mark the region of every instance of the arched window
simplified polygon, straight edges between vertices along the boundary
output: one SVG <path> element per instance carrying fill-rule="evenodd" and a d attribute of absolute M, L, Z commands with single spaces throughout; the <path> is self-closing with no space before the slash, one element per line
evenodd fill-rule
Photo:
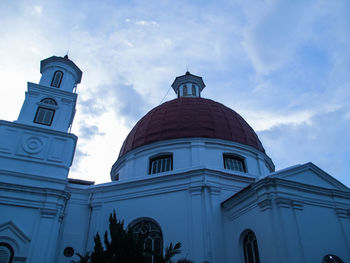
<path fill-rule="evenodd" d="M 245 166 L 244 159 L 238 156 L 230 154 L 223 154 L 224 168 L 226 169 L 243 172 L 246 172 L 246 168 Z"/>
<path fill-rule="evenodd" d="M 323 257 L 322 263 L 344 263 L 340 258 L 334 255 L 329 254 L 325 256 L 324 255 L 324 259 Z"/>
<path fill-rule="evenodd" d="M 163 249 L 163 242 L 162 233 L 160 227 L 154 222 L 149 219 L 140 219 L 135 222 L 131 227 L 131 231 L 135 234 L 141 236 L 144 240 L 144 245 L 145 249 L 149 251 L 153 251 L 154 254 L 159 255 L 162 253 Z M 153 253 L 152 255 L 151 253 L 146 255 L 146 263 L 156 263 Z"/>
<path fill-rule="evenodd" d="M 59 88 L 63 77 L 63 72 L 58 70 L 59 71 L 55 71 L 55 72 L 52 79 L 51 84 L 52 88 L 53 87 Z"/>
<path fill-rule="evenodd" d="M 168 171 L 173 170 L 173 159 L 172 154 L 168 154 L 164 155 L 160 155 L 150 159 L 149 170 L 149 174 L 154 174 Z"/>
<path fill-rule="evenodd" d="M 187 85 L 184 85 L 183 88 L 183 96 L 188 96 L 188 90 Z"/>
<path fill-rule="evenodd" d="M 192 85 L 192 95 L 195 96 L 196 96 L 196 89 L 195 85 Z"/>
<path fill-rule="evenodd" d="M 260 263 L 258 248 L 258 246 L 255 234 L 251 231 L 250 231 L 248 232 L 247 232 L 244 238 L 243 245 L 244 253 L 245 263 Z"/>
<path fill-rule="evenodd" d="M 34 120 L 34 123 L 42 124 L 44 125 L 51 126 L 57 104 L 55 100 L 50 98 L 46 98 L 40 101 Z"/>
<path fill-rule="evenodd" d="M 13 261 L 14 252 L 12 247 L 8 244 L 3 242 L 0 242 L 0 263 L 12 263 Z"/>

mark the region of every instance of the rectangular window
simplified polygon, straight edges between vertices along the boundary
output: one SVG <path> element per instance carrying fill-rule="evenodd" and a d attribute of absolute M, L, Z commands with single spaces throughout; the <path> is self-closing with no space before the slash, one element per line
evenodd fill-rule
<path fill-rule="evenodd" d="M 172 155 L 164 155 L 162 156 L 161 156 L 154 158 L 151 159 L 150 162 L 149 174 L 154 174 L 169 171 L 173 169 L 172 159 Z"/>
<path fill-rule="evenodd" d="M 243 172 L 246 172 L 245 163 L 244 165 L 244 160 L 236 156 L 230 155 L 225 155 L 223 156 L 224 162 L 224 168 L 226 169 Z"/>
<path fill-rule="evenodd" d="M 38 107 L 38 109 L 36 113 L 36 115 L 34 119 L 34 123 L 36 123 L 51 126 L 53 118 L 55 111 L 55 110 L 42 107 Z"/>

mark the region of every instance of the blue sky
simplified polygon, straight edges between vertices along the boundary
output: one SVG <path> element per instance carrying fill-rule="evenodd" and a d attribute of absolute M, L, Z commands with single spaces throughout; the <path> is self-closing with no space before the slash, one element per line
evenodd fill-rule
<path fill-rule="evenodd" d="M 151 1 L 14 1 L 0 1 L 0 119 L 16 120 L 24 99 L 27 81 L 38 83 L 40 78 L 39 67 L 40 60 L 55 55 L 63 56 L 69 51 L 69 57 L 84 71 L 82 82 L 78 87 L 79 98 L 72 132 L 79 136 L 77 151 L 70 177 L 92 180 L 98 183 L 109 181 L 109 171 L 117 157 L 123 141 L 132 127 L 147 111 L 160 104 L 166 94 L 165 101 L 176 97 L 172 90 L 167 92 L 175 77 L 184 74 L 187 68 L 194 74 L 202 76 L 207 86 L 201 95 L 225 104 L 241 114 L 257 133 L 277 169 L 311 161 L 346 185 L 350 185 L 350 2 L 345 0 L 281 1 L 270 0 L 234 1 Z"/>

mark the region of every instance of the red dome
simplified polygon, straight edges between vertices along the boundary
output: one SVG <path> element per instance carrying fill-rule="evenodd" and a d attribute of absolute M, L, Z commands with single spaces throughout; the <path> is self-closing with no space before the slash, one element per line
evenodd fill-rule
<path fill-rule="evenodd" d="M 148 112 L 134 127 L 125 140 L 120 151 L 119 157 L 138 147 L 159 141 L 172 139 L 196 137 L 213 138 L 221 139 L 235 142 L 254 147 L 261 152 L 265 151 L 255 132 L 241 116 L 231 109 L 219 103 L 212 100 L 201 98 L 178 98 L 173 100 L 166 102 Z"/>

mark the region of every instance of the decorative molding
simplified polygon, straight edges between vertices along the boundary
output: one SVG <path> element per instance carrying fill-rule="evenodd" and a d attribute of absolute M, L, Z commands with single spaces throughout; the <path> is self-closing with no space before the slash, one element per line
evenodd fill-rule
<path fill-rule="evenodd" d="M 73 101 L 70 99 L 62 98 L 61 100 L 62 104 L 66 104 L 67 105 L 72 104 Z"/>
<path fill-rule="evenodd" d="M 303 210 L 304 208 L 304 202 L 296 200 L 292 200 L 292 208 L 295 210 Z"/>
<path fill-rule="evenodd" d="M 28 257 L 18 256 L 14 256 L 14 262 L 25 262 L 27 258 Z"/>
<path fill-rule="evenodd" d="M 268 210 L 272 208 L 272 200 L 270 199 L 267 199 L 263 200 L 259 202 L 258 203 L 259 208 L 260 206 L 261 211 L 263 211 Z"/>
<path fill-rule="evenodd" d="M 291 199 L 281 197 L 277 197 L 275 200 L 276 204 L 278 208 L 291 208 L 292 203 Z"/>
<path fill-rule="evenodd" d="M 74 93 L 60 89 L 54 88 L 56 89 L 50 88 L 49 88 L 46 86 L 41 85 L 30 82 L 28 82 L 27 89 L 29 94 L 36 93 L 40 92 L 38 93 L 41 95 L 51 95 L 58 96 L 62 98 L 70 99 L 76 101 L 77 97 L 77 95 L 78 94 Z"/>
<path fill-rule="evenodd" d="M 350 216 L 350 209 L 340 208 L 334 208 L 335 211 L 337 216 L 340 218 L 349 218 Z"/>
<path fill-rule="evenodd" d="M 30 136 L 26 138 L 24 138 L 22 145 L 22 146 L 25 151 L 26 152 L 30 154 L 36 154 L 42 151 L 44 144 L 42 140 L 37 136 Z"/>
<path fill-rule="evenodd" d="M 40 208 L 41 216 L 43 218 L 55 218 L 58 212 L 58 210 L 57 209 L 49 208 Z"/>
<path fill-rule="evenodd" d="M 216 196 L 219 195 L 220 195 L 221 191 L 221 187 L 215 186 L 209 186 L 209 190 L 211 194 Z"/>
<path fill-rule="evenodd" d="M 14 223 L 10 220 L 2 224 L 0 224 L 0 236 L 1 234 L 1 233 L 8 229 L 11 232 L 17 237 L 24 243 L 26 243 L 30 242 L 30 238 Z"/>
<path fill-rule="evenodd" d="M 190 186 L 188 189 L 190 193 L 192 196 L 196 195 L 200 195 L 202 192 L 203 186 L 201 185 L 199 186 Z"/>

